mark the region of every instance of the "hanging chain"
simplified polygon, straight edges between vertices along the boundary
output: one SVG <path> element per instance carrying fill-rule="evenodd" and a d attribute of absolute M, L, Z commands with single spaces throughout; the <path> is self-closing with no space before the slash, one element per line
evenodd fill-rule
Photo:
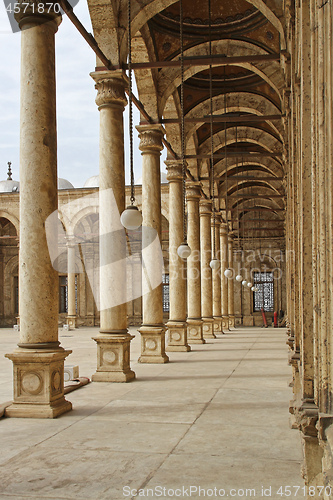
<path fill-rule="evenodd" d="M 227 142 L 227 125 L 226 121 L 224 125 L 225 127 L 225 153 L 226 175 L 226 182 L 225 180 L 226 186 L 226 215 L 227 235 L 227 239 L 229 235 L 229 230 L 228 209 L 228 175 Z M 227 103 L 226 82 L 226 66 L 224 66 L 224 113 L 226 117 L 227 109 Z M 229 251 L 228 249 L 227 256 L 227 268 L 229 268 Z"/>
<path fill-rule="evenodd" d="M 181 73 L 181 138 L 181 148 L 182 170 L 182 185 L 183 197 L 182 201 L 183 215 L 183 240 L 186 244 L 187 239 L 186 222 L 186 173 L 185 150 L 185 129 L 184 106 L 184 54 L 183 19 L 183 2 L 184 1 L 180 0 L 180 51 Z"/>
<path fill-rule="evenodd" d="M 132 88 L 132 61 L 131 38 L 131 0 L 128 0 L 128 61 L 129 83 L 129 126 L 130 148 L 130 174 L 131 194 L 130 199 L 132 207 L 134 205 L 135 197 L 134 174 L 134 158 L 133 135 L 133 110 L 132 95 L 133 97 Z"/>
<path fill-rule="evenodd" d="M 238 230 L 238 246 L 239 250 L 241 249 L 240 246 L 240 229 L 239 210 L 239 199 L 238 196 L 236 201 L 237 203 L 237 210 Z M 239 194 L 238 191 L 239 191 L 238 172 L 238 156 L 236 156 L 236 163 L 237 183 L 237 195 Z M 238 139 L 238 135 L 237 130 L 238 132 L 237 126 L 237 122 L 235 128 L 236 129 L 235 138 L 235 146 L 237 152 Z"/>
<path fill-rule="evenodd" d="M 210 102 L 210 129 L 211 151 L 211 157 L 210 161 L 211 165 L 211 179 L 212 201 L 213 223 L 213 253 L 212 258 L 215 259 L 216 257 L 216 238 L 215 231 L 216 221 L 215 198 L 215 183 L 214 160 L 214 152 L 213 129 L 213 96 L 212 73 L 212 66 L 210 63 L 209 68 L 209 80 Z M 208 0 L 209 20 L 209 53 L 210 59 L 212 56 L 212 36 L 211 27 L 212 23 L 211 14 L 211 0 Z"/>

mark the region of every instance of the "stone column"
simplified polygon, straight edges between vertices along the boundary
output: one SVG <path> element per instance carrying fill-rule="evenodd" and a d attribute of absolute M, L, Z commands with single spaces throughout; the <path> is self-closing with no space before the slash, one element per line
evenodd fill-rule
<path fill-rule="evenodd" d="M 199 201 L 201 197 L 201 187 L 199 182 L 187 181 L 186 186 L 187 211 L 188 215 L 188 229 L 187 240 L 191 250 L 191 254 L 187 261 L 187 292 L 188 314 L 187 322 L 188 326 L 188 341 L 190 344 L 201 343 L 205 343 L 203 336 L 201 313 L 201 283 L 200 272 L 201 268 L 200 261 L 200 234 L 199 211 Z"/>
<path fill-rule="evenodd" d="M 67 244 L 68 266 L 67 284 L 68 294 L 68 309 L 67 324 L 69 328 L 76 328 L 77 324 L 76 307 L 76 301 L 75 278 L 75 249 L 74 242 L 73 244 L 70 239 Z"/>
<path fill-rule="evenodd" d="M 221 258 L 221 284 L 222 306 L 222 325 L 223 331 L 229 330 L 228 302 L 228 279 L 224 276 L 224 272 L 228 266 L 228 241 L 227 224 L 223 223 L 222 222 L 220 230 Z"/>
<path fill-rule="evenodd" d="M 71 352 L 60 347 L 58 339 L 58 273 L 52 266 L 48 248 L 45 227 L 47 218 L 58 209 L 57 182 L 57 142 L 56 119 L 55 58 L 55 37 L 61 18 L 51 12 L 42 16 L 36 13 L 30 7 L 16 15 L 21 29 L 21 97 L 20 126 L 21 130 L 20 143 L 20 250 L 19 254 L 20 336 L 18 347 L 13 353 L 5 355 L 14 363 L 14 401 L 6 410 L 6 415 L 12 417 L 53 418 L 70 410 L 72 406 L 64 397 L 64 360 Z M 57 243 L 57 226 L 50 228 L 49 236 Z"/>
<path fill-rule="evenodd" d="M 182 162 L 178 160 L 167 160 L 165 163 L 168 171 L 167 178 L 169 182 L 169 282 L 170 318 L 167 324 L 169 336 L 167 351 L 190 351 L 191 349 L 187 342 L 186 305 L 186 260 L 181 259 L 176 252 L 179 246 L 183 241 L 183 187 Z"/>
<path fill-rule="evenodd" d="M 201 266 L 201 302 L 203 326 L 203 339 L 216 338 L 213 330 L 214 328 L 212 286 L 212 270 L 209 265 L 211 260 L 212 251 L 211 250 L 211 215 L 212 205 L 210 200 L 201 199 L 199 204 L 200 222 L 200 244 Z"/>
<path fill-rule="evenodd" d="M 219 270 L 212 270 L 212 280 L 213 302 L 214 333 L 223 333 L 222 325 L 221 294 L 221 264 Z M 219 261 L 221 260 L 220 241 L 220 232 L 221 218 L 220 214 L 215 214 L 215 243 L 216 257 Z M 211 224 L 212 230 L 212 247 L 213 249 L 214 235 L 214 221 L 212 216 Z"/>
<path fill-rule="evenodd" d="M 229 327 L 235 328 L 235 323 L 234 300 L 234 278 L 230 278 L 229 280 L 228 278 L 228 309 L 229 323 Z M 229 262 L 229 268 L 233 270 L 234 270 L 234 262 L 233 241 L 233 237 L 229 234 L 228 240 Z"/>
<path fill-rule="evenodd" d="M 92 377 L 92 381 L 111 382 L 127 382 L 135 378 L 135 374 L 130 368 L 130 342 L 133 337 L 128 333 L 127 326 L 126 257 L 126 233 L 120 222 L 120 216 L 125 207 L 124 137 L 123 126 L 123 113 L 126 100 L 124 91 L 125 85 L 125 79 L 122 72 L 99 71 L 91 74 L 96 83 L 97 94 L 96 103 L 100 112 L 100 136 L 99 215 L 100 291 L 100 334 L 94 338 L 97 344 L 97 371 Z"/>
<path fill-rule="evenodd" d="M 161 244 L 161 193 L 160 170 L 160 155 L 163 148 L 162 141 L 164 130 L 161 125 L 141 125 L 136 127 L 139 133 L 140 143 L 139 147 L 142 152 L 143 159 L 142 164 L 142 213 L 143 217 L 142 242 L 145 269 L 148 276 L 154 275 L 154 280 L 160 284 L 154 288 L 147 289 L 147 283 L 143 281 L 143 324 L 139 330 L 141 337 L 141 355 L 138 362 L 145 363 L 167 363 L 169 359 L 165 352 L 165 327 L 163 323 L 162 269 L 159 262 L 160 256 L 156 254 L 157 250 L 153 243 L 157 235 Z"/>

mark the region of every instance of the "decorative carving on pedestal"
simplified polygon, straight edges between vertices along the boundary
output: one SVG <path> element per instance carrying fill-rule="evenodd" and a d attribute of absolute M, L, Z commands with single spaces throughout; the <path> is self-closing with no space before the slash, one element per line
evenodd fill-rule
<path fill-rule="evenodd" d="M 67 316 L 66 320 L 67 326 L 68 324 L 69 329 L 76 329 L 77 327 L 77 317 L 75 316 Z"/>
<path fill-rule="evenodd" d="M 222 318 L 218 317 L 214 318 L 214 324 L 213 322 L 214 328 L 214 334 L 221 334 L 223 333 L 222 324 Z"/>
<path fill-rule="evenodd" d="M 132 380 L 135 378 L 135 374 L 130 368 L 130 343 L 134 336 L 127 334 L 108 333 L 108 334 L 104 336 L 102 331 L 101 335 L 93 338 L 97 344 L 97 371 L 92 377 L 92 381 L 115 382 L 127 382 Z"/>
<path fill-rule="evenodd" d="M 206 339 L 212 339 L 216 338 L 215 334 L 214 333 L 214 319 L 212 318 L 205 318 L 203 317 L 202 319 L 203 323 L 202 327 L 203 333 L 203 338 Z"/>
<path fill-rule="evenodd" d="M 191 347 L 187 343 L 187 326 L 186 322 L 169 321 L 167 324 L 169 340 L 168 338 L 168 345 L 165 351 L 171 351 L 169 352 L 176 351 L 187 352 L 191 350 Z"/>
<path fill-rule="evenodd" d="M 6 357 L 13 361 L 14 369 L 14 399 L 13 404 L 6 408 L 6 415 L 10 417 L 49 418 L 54 418 L 72 409 L 72 405 L 64 397 L 64 359 L 73 351 L 61 349 L 55 351 L 22 349 L 19 348 L 10 354 L 6 354 Z"/>
<path fill-rule="evenodd" d="M 205 339 L 203 337 L 203 327 L 202 329 L 203 321 L 200 319 L 196 319 L 188 318 L 187 321 L 187 338 L 189 343 L 192 344 L 202 344 L 206 343 Z"/>
<path fill-rule="evenodd" d="M 143 325 L 139 330 L 141 337 L 141 355 L 138 361 L 142 363 L 167 363 L 169 360 L 168 356 L 165 353 L 165 326 L 149 326 Z"/>

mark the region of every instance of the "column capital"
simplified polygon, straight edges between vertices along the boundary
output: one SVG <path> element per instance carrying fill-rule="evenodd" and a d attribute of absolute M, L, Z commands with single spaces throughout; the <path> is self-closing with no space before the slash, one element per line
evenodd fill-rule
<path fill-rule="evenodd" d="M 186 197 L 187 201 L 198 201 L 201 197 L 201 186 L 200 182 L 196 181 L 186 181 Z"/>
<path fill-rule="evenodd" d="M 215 225 L 219 227 L 221 224 L 221 214 L 219 213 L 215 213 Z M 211 224 L 213 228 L 214 222 L 214 217 L 212 212 L 211 219 Z"/>
<path fill-rule="evenodd" d="M 183 178 L 182 169 L 182 160 L 174 159 L 170 160 L 167 160 L 164 162 L 166 166 L 167 170 L 167 179 L 169 183 L 174 182 L 182 182 Z"/>
<path fill-rule="evenodd" d="M 127 100 L 125 94 L 125 88 L 127 84 L 127 78 L 123 71 L 119 70 L 120 71 L 99 71 L 90 73 L 90 75 L 96 83 L 95 88 L 97 91 L 97 95 L 95 101 L 99 109 L 104 108 L 102 107 L 118 106 L 124 109 L 127 103 Z"/>
<path fill-rule="evenodd" d="M 232 244 L 234 243 L 234 239 L 233 235 L 229 234 L 228 237 L 228 242 Z"/>
<path fill-rule="evenodd" d="M 142 152 L 142 154 L 153 153 L 160 153 L 163 148 L 162 140 L 165 133 L 165 130 L 163 126 L 158 124 L 155 125 L 149 124 L 135 126 L 139 133 L 139 137 L 140 141 L 139 148 Z"/>
<path fill-rule="evenodd" d="M 228 229 L 228 227 L 226 223 L 222 222 L 220 228 L 220 234 L 223 235 L 227 235 Z"/>
<path fill-rule="evenodd" d="M 206 216 L 211 217 L 212 211 L 212 204 L 211 200 L 204 199 L 202 198 L 199 203 L 199 212 L 200 216 Z"/>
<path fill-rule="evenodd" d="M 62 20 L 59 4 L 55 3 L 51 4 L 44 0 L 32 0 L 28 1 L 24 0 L 17 0 L 18 12 L 14 14 L 15 19 L 18 23 L 20 29 L 22 30 L 23 26 L 30 25 L 30 27 L 47 23 L 47 26 L 52 26 L 55 34 Z M 59 12 L 56 12 L 55 5 L 59 6 Z"/>

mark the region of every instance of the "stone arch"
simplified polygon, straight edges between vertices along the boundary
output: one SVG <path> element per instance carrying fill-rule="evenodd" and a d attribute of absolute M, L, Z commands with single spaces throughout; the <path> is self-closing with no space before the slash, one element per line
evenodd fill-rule
<path fill-rule="evenodd" d="M 13 214 L 7 210 L 5 209 L 0 209 L 0 217 L 2 217 L 6 219 L 10 222 L 12 223 L 15 228 L 17 235 L 18 236 L 19 236 L 20 226 L 19 219 Z"/>

